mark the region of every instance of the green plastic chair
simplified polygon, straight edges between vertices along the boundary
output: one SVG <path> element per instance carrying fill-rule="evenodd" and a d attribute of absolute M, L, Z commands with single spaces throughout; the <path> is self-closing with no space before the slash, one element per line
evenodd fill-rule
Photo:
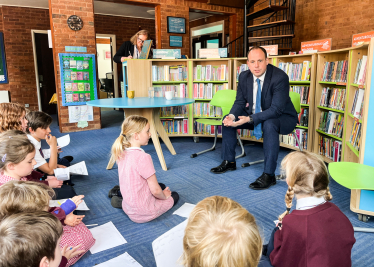
<path fill-rule="evenodd" d="M 333 162 L 328 164 L 328 168 L 330 175 L 336 182 L 345 187 L 352 190 L 354 189 L 365 190 L 374 190 L 374 167 L 362 164 L 350 162 Z M 354 231 L 370 232 L 374 233 L 374 229 L 370 228 L 366 228 L 354 227 Z M 361 221 L 368 222 L 369 216 L 362 214 L 358 214 L 358 219 Z"/>
<path fill-rule="evenodd" d="M 298 113 L 302 112 L 301 111 L 300 94 L 299 94 L 295 92 L 289 92 L 289 95 L 296 111 Z M 243 169 L 244 167 L 248 167 L 255 164 L 262 163 L 265 161 L 263 160 L 259 160 L 255 161 L 247 163 L 243 163 L 242 165 Z M 294 130 L 292 133 L 298 145 L 300 151 L 303 151 L 301 144 L 300 146 L 300 141 L 295 132 Z M 280 175 L 277 175 L 276 179 L 283 179 L 284 177 Z"/>
<path fill-rule="evenodd" d="M 236 91 L 231 89 L 227 90 L 220 90 L 215 93 L 210 103 L 211 105 L 222 108 L 222 117 L 220 120 L 214 119 L 197 119 L 196 122 L 208 125 L 213 125 L 215 129 L 215 134 L 214 143 L 211 148 L 191 155 L 191 158 L 197 157 L 199 155 L 211 151 L 215 150 L 217 139 L 217 132 L 218 126 L 221 126 L 222 124 L 223 117 L 229 113 L 235 101 L 236 97 Z M 242 153 L 235 158 L 237 158 L 245 156 L 244 147 L 237 132 L 237 138 L 240 145 L 242 149 Z"/>

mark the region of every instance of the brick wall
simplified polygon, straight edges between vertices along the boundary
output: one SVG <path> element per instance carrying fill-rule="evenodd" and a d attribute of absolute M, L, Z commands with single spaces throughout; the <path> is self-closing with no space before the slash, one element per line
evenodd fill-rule
<path fill-rule="evenodd" d="M 37 95 L 35 77 L 31 29 L 45 30 L 49 30 L 49 17 L 47 9 L 42 9 L 26 8 L 3 6 L 1 9 L 2 17 L 0 28 L 4 35 L 4 42 L 9 83 L 7 84 L 0 84 L 0 90 L 9 90 L 11 95 L 12 102 L 17 102 L 23 104 L 27 103 L 30 104 L 30 109 L 38 109 Z"/>
<path fill-rule="evenodd" d="M 306 41 L 328 38 L 332 38 L 332 50 L 350 47 L 353 34 L 370 31 L 374 30 L 374 21 L 372 18 L 374 14 L 374 6 L 372 0 L 354 0 L 348 1 L 326 0 L 297 0 L 296 5 L 296 14 L 295 37 L 293 40 L 293 51 L 299 51 L 301 46 L 301 42 Z"/>

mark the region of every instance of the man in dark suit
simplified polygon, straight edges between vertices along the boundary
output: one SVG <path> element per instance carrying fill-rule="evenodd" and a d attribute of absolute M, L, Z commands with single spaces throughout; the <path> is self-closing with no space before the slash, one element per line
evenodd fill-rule
<path fill-rule="evenodd" d="M 294 129 L 298 120 L 297 114 L 289 96 L 289 79 L 286 73 L 278 68 L 268 64 L 268 60 L 265 49 L 261 47 L 252 47 L 248 53 L 247 64 L 250 70 L 240 73 L 236 99 L 229 115 L 224 117 L 222 131 L 222 154 L 223 162 L 217 167 L 210 170 L 214 173 L 223 173 L 229 170 L 236 170 L 235 154 L 236 138 L 236 133 L 237 129 L 247 129 L 254 130 L 254 136 L 258 139 L 263 137 L 263 144 L 265 160 L 264 172 L 255 182 L 251 183 L 249 187 L 256 190 L 266 189 L 277 183 L 274 174 L 276 168 L 279 149 L 279 134 L 290 134 Z"/>

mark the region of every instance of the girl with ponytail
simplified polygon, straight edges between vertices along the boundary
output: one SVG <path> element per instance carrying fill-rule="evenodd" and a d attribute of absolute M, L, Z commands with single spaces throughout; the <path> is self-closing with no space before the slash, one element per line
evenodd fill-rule
<path fill-rule="evenodd" d="M 112 198 L 111 202 L 113 207 L 122 208 L 133 222 L 142 223 L 150 221 L 158 217 L 167 211 L 175 205 L 179 198 L 178 193 L 172 191 L 163 184 L 158 183 L 156 176 L 151 156 L 143 151 L 140 147 L 147 145 L 150 137 L 150 125 L 145 117 L 133 115 L 126 118 L 122 125 L 120 134 L 112 146 L 111 155 L 111 162 L 117 161 L 120 186 L 113 187 L 108 196 Z"/>
<path fill-rule="evenodd" d="M 279 216 L 279 223 L 277 228 L 273 232 L 266 250 L 265 248 L 263 253 L 270 257 L 271 263 L 274 267 L 285 266 L 351 266 L 351 250 L 355 242 L 354 233 L 352 225 L 348 219 L 340 210 L 337 206 L 330 202 L 333 199 L 329 189 L 329 174 L 324 162 L 315 154 L 304 151 L 296 151 L 287 155 L 283 160 L 281 164 L 282 170 L 285 174 L 288 187 L 285 197 L 286 211 Z M 291 212 L 293 198 L 296 198 L 296 209 Z"/>

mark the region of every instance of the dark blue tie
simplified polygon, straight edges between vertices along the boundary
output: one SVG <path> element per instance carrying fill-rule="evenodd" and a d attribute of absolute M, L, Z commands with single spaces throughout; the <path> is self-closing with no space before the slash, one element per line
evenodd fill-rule
<path fill-rule="evenodd" d="M 260 79 L 257 78 L 256 81 L 258 86 L 257 91 L 256 98 L 255 113 L 257 113 L 261 112 L 261 86 Z M 261 138 L 262 137 L 262 133 L 261 124 L 260 122 L 258 125 L 254 127 L 254 136 L 255 136 L 257 140 Z"/>

